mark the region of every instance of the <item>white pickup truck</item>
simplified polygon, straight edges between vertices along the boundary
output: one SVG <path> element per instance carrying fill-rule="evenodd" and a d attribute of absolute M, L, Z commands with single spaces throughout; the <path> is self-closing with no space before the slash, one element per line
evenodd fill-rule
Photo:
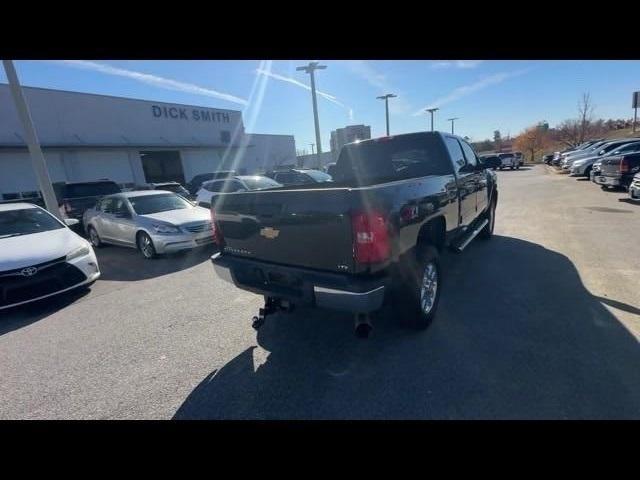
<path fill-rule="evenodd" d="M 501 159 L 501 164 L 498 169 L 502 170 L 507 167 L 511 168 L 511 170 L 520 168 L 520 163 L 517 157 L 512 153 L 501 153 L 497 156 Z"/>

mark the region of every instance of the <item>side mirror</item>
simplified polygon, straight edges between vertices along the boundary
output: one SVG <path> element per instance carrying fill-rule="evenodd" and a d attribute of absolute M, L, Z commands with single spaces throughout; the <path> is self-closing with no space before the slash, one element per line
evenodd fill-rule
<path fill-rule="evenodd" d="M 66 218 L 65 217 L 64 222 L 68 227 L 73 227 L 79 224 L 81 222 L 77 219 L 73 218 Z"/>

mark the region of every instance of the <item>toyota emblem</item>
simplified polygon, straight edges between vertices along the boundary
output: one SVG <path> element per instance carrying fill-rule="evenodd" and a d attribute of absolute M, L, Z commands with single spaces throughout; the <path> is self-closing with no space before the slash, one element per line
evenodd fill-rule
<path fill-rule="evenodd" d="M 34 275 L 38 272 L 38 268 L 34 267 L 29 267 L 22 269 L 20 273 L 24 276 L 27 277 L 33 276 Z"/>

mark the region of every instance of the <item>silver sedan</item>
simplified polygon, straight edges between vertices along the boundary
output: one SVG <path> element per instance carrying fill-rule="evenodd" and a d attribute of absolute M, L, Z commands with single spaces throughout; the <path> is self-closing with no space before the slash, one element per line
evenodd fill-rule
<path fill-rule="evenodd" d="M 209 210 L 195 206 L 179 195 L 168 191 L 154 190 L 126 192 L 106 196 L 97 202 L 95 206 L 84 213 L 83 224 L 93 246 L 98 248 L 104 243 L 136 248 L 149 260 L 159 254 L 177 252 L 213 243 L 211 223 Z"/>

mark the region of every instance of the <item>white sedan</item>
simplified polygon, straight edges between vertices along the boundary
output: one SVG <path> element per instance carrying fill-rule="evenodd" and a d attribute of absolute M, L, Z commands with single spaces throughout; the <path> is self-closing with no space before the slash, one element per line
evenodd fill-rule
<path fill-rule="evenodd" d="M 282 185 L 276 181 L 268 177 L 259 175 L 241 175 L 239 176 L 234 176 L 222 179 L 216 179 L 204 182 L 198 191 L 196 201 L 197 205 L 209 209 L 215 196 L 221 193 L 228 193 L 281 187 Z"/>
<path fill-rule="evenodd" d="M 65 224 L 45 210 L 35 205 L 27 203 L 0 204 L 0 310 L 41 299 L 80 287 L 88 287 L 99 278 L 100 272 L 97 260 L 92 247 L 87 241 L 72 231 L 69 227 L 78 223 L 76 219 L 67 219 Z"/>

